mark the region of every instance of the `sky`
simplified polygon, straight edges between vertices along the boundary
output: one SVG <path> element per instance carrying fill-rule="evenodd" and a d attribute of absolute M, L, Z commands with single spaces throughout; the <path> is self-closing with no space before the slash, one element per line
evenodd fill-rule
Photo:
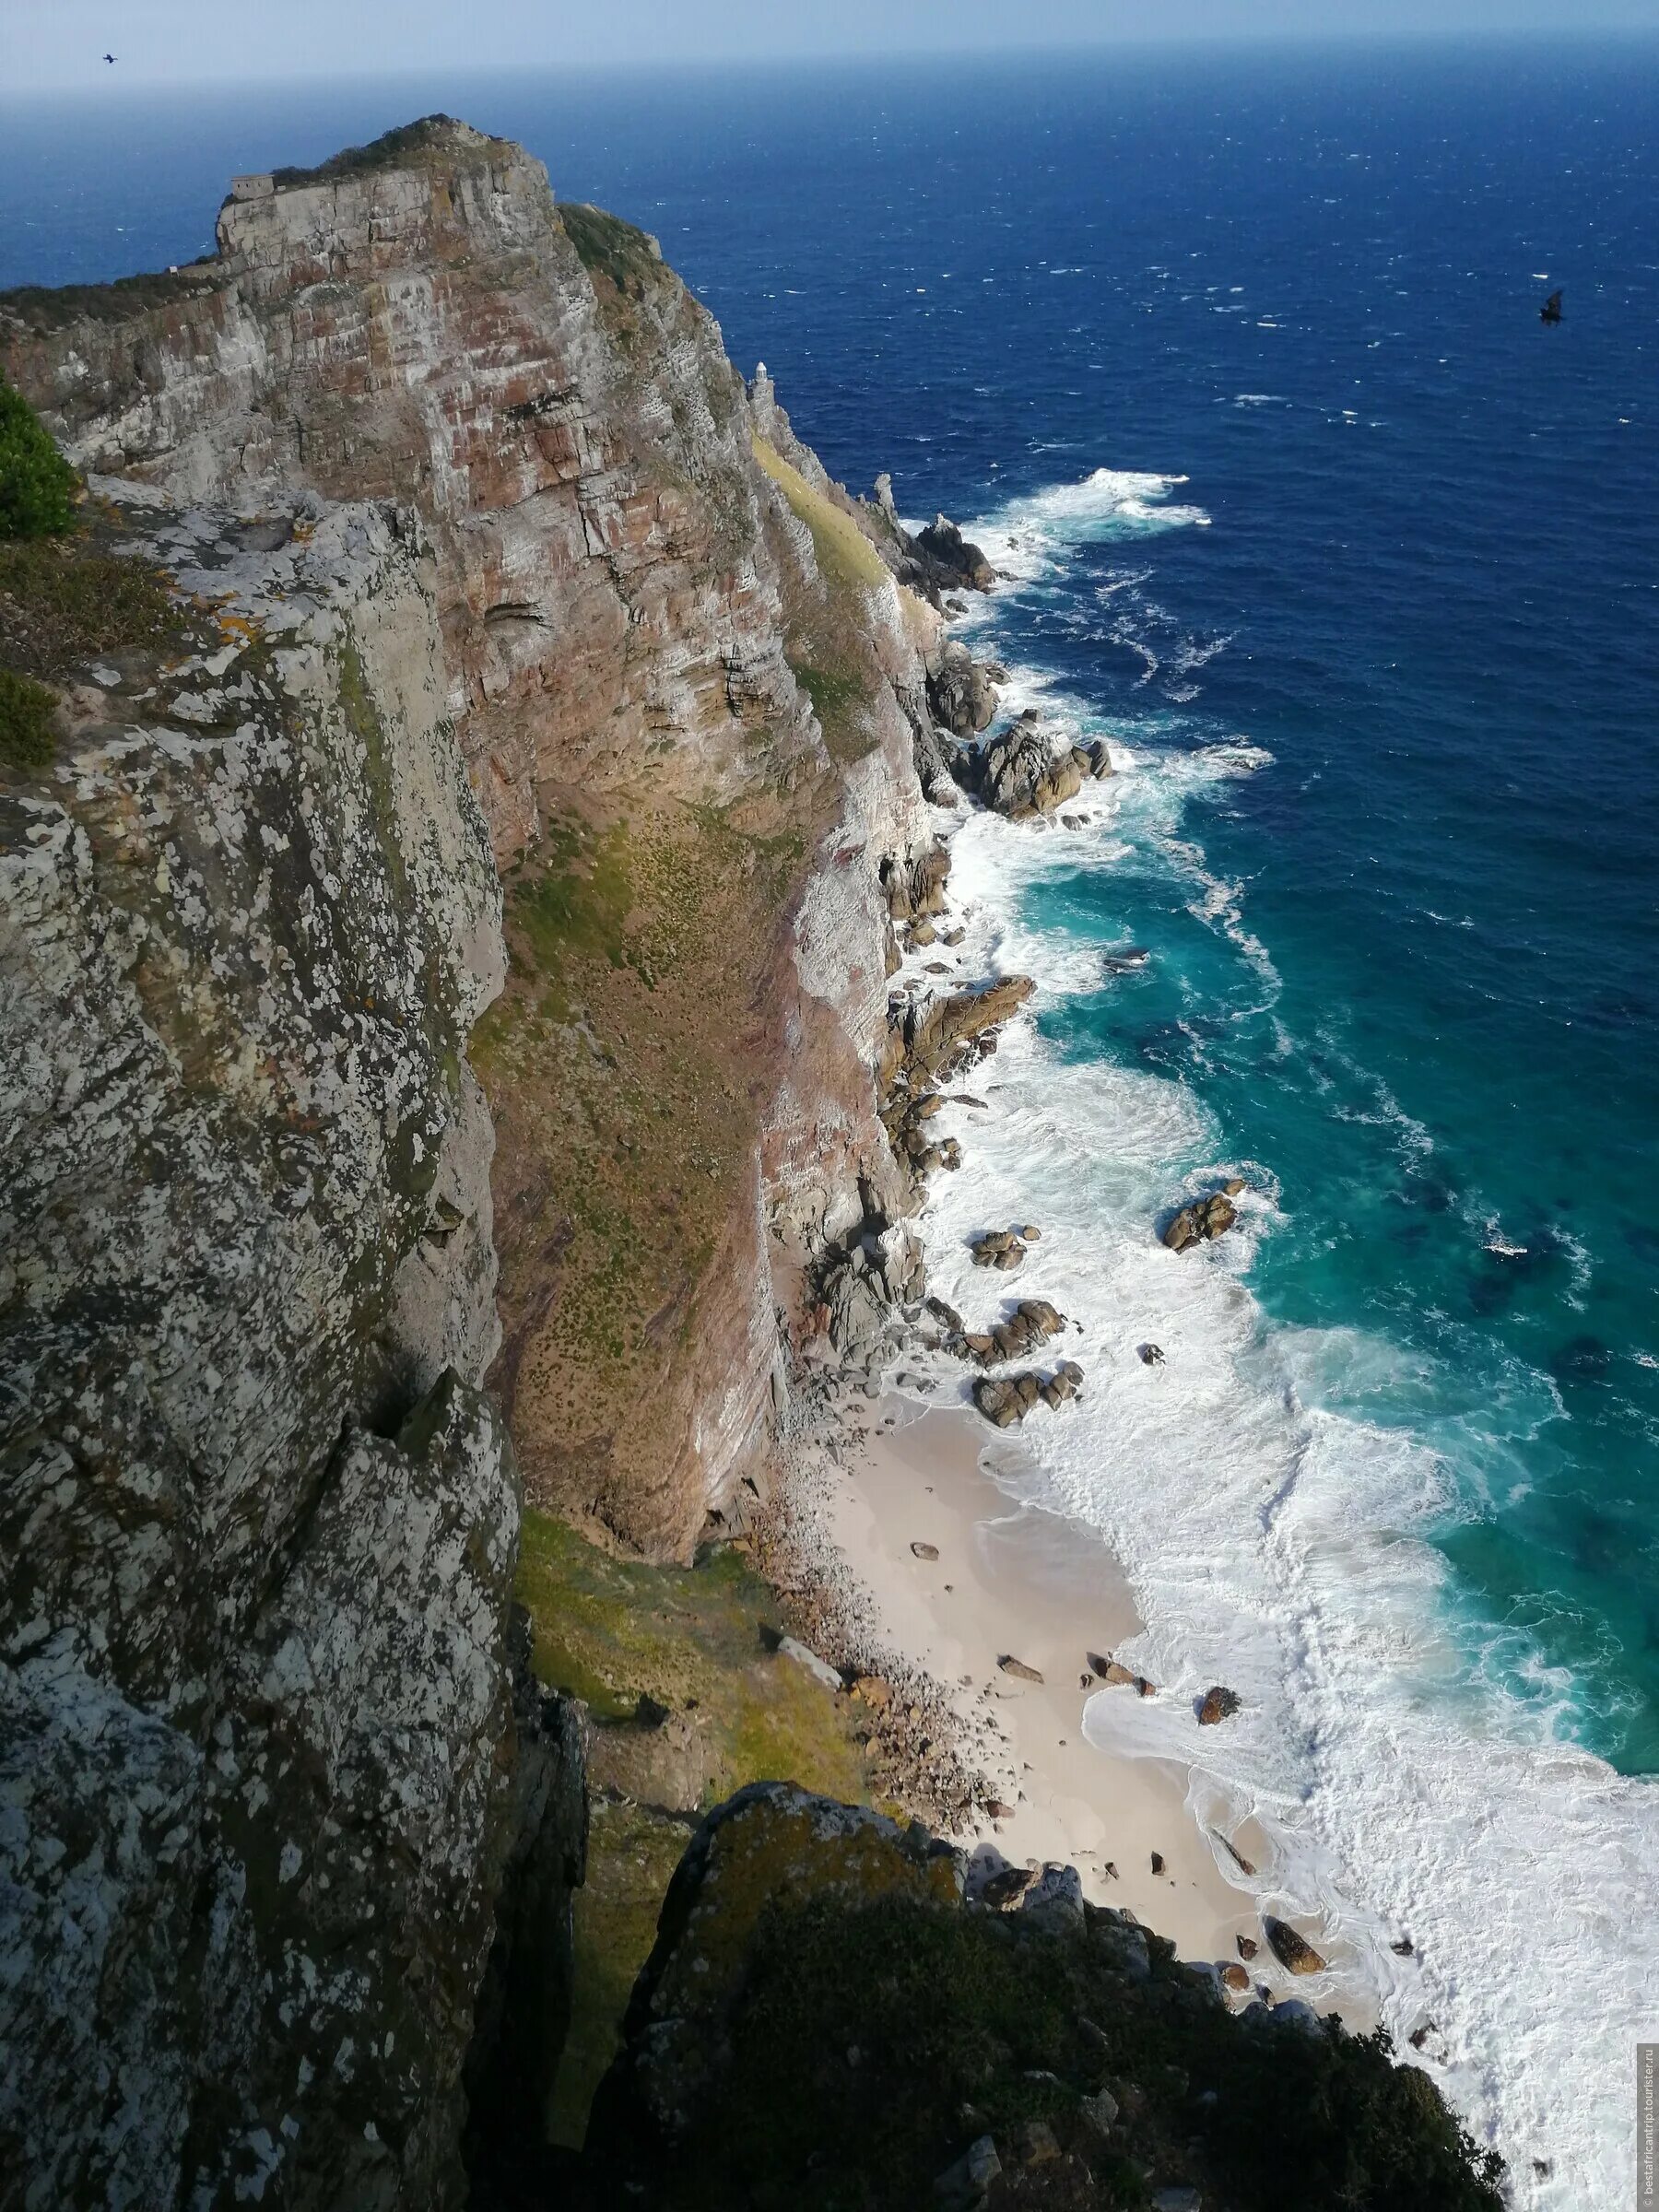
<path fill-rule="evenodd" d="M 1659 0 L 0 0 L 0 96 L 131 85 L 373 75 L 450 67 L 597 65 L 924 54 L 1197 39 L 1429 35 L 1659 29 Z"/>

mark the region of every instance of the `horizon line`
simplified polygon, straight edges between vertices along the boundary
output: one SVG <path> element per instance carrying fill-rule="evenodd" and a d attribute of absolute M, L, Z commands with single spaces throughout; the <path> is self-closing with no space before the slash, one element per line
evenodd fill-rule
<path fill-rule="evenodd" d="M 1030 41 L 985 40 L 940 52 L 921 47 L 843 49 L 735 56 L 676 55 L 644 59 L 582 56 L 561 60 L 434 60 L 387 67 L 322 71 L 277 76 L 264 73 L 181 78 L 159 74 L 126 77 L 49 78 L 29 87 L 0 87 L 0 109 L 46 98 L 248 90 L 342 89 L 450 78 L 484 81 L 509 72 L 519 77 L 637 78 L 780 74 L 835 65 L 851 71 L 924 65 L 931 71 L 993 62 L 1002 65 L 1086 57 L 1358 52 L 1637 45 L 1659 47 L 1659 24 L 1608 23 L 1382 29 L 1367 26 L 1312 31 L 1298 28 L 1242 34 L 1204 31 Z"/>

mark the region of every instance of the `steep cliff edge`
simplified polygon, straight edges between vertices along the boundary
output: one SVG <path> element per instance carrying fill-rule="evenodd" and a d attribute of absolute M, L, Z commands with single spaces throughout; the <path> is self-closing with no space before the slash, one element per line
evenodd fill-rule
<path fill-rule="evenodd" d="M 0 775 L 0 1965 L 9 2057 L 0 2095 L 0 2161 L 29 2206 L 232 2201 L 377 2205 L 440 2201 L 457 2186 L 463 2065 L 508 1836 L 503 1779 L 514 1727 L 501 1655 L 518 1535 L 515 1475 L 500 1418 L 477 1387 L 496 1345 L 488 1111 L 464 1056 L 468 1032 L 502 978 L 500 895 L 484 828 L 447 718 L 429 555 L 406 514 L 308 500 L 246 520 L 151 501 L 107 510 L 79 545 L 6 550 L 0 582 L 6 653 L 58 696 L 52 754 Z M 99 610 L 138 579 L 163 633 L 129 646 Z"/>
<path fill-rule="evenodd" d="M 494 1120 L 503 1353 L 497 1378 L 531 1493 L 636 1546 L 684 1556 L 705 1527 L 732 1528 L 766 1476 L 779 1379 L 778 1312 L 794 1320 L 801 1273 L 820 1243 L 898 1195 L 874 1094 L 890 936 L 880 864 L 912 861 L 927 838 L 913 759 L 937 618 L 899 588 L 847 514 L 770 447 L 713 324 L 641 233 L 592 208 L 557 207 L 540 166 L 517 148 L 439 117 L 309 173 L 242 181 L 221 212 L 218 259 L 139 287 L 0 300 L 0 359 L 76 462 L 189 499 L 209 495 L 251 512 L 295 491 L 412 502 L 431 545 L 447 710 L 507 879 L 511 982 L 477 1043 Z"/>

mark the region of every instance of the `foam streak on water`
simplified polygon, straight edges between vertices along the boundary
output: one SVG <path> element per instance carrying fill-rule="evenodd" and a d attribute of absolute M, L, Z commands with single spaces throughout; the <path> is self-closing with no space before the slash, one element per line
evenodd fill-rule
<path fill-rule="evenodd" d="M 1233 1158 L 1196 1082 L 1067 1045 L 1065 1006 L 1102 988 L 1102 947 L 1085 929 L 1054 925 L 1042 894 L 1080 877 L 1144 876 L 1227 943 L 1239 975 L 1228 1015 L 1271 1036 L 1280 978 L 1248 923 L 1242 887 L 1213 878 L 1185 818 L 1191 798 L 1267 760 L 1238 737 L 1194 749 L 1144 745 L 1032 671 L 1016 669 L 1006 704 L 1039 703 L 1052 726 L 1111 735 L 1119 772 L 1073 832 L 973 814 L 955 834 L 951 893 L 969 925 L 968 965 L 1034 975 L 1039 996 L 970 1086 L 987 1110 L 946 1109 L 966 1164 L 936 1184 L 924 1229 L 934 1286 L 976 1328 L 996 1318 L 1010 1287 L 968 1263 L 971 1232 L 1030 1218 L 1044 1230 L 1018 1288 L 1048 1297 L 1082 1327 L 1065 1345 L 1088 1378 L 1077 1407 L 1027 1421 L 1033 1497 L 1097 1525 L 1128 1572 L 1147 1628 L 1130 1659 L 1163 1688 L 1149 1702 L 1100 1692 L 1087 1706 L 1085 1733 L 1103 1747 L 1192 1763 L 1189 1806 L 1206 1830 L 1253 1816 L 1269 1841 L 1253 1883 L 1219 1850 L 1220 1871 L 1270 1910 L 1319 1924 L 1334 1972 L 1311 1995 L 1362 1987 L 1402 2049 L 1428 2024 L 1421 2057 L 1477 2133 L 1505 2153 L 1516 2203 L 1577 2211 L 1628 2201 L 1632 2166 L 1629 2041 L 1655 1968 L 1650 1902 L 1659 1892 L 1659 1835 L 1651 1790 L 1558 1737 L 1571 1682 L 1529 1679 L 1524 1699 L 1505 1687 L 1530 1647 L 1511 1624 L 1491 1623 L 1492 1666 L 1471 1665 L 1467 1622 L 1454 1633 L 1449 1564 L 1430 1541 L 1473 1510 L 1454 1419 L 1415 1425 L 1400 1412 L 1434 1396 L 1419 1356 L 1374 1331 L 1275 1325 L 1250 1292 L 1253 1257 L 1282 1228 L 1274 1161 Z M 972 531 L 1028 597 L 1065 563 L 1067 543 L 1194 524 L 1202 512 L 1166 501 L 1174 479 L 1100 472 L 1011 507 Z M 1249 1178 L 1239 1230 L 1211 1249 L 1177 1255 L 1161 1248 L 1153 1225 L 1172 1203 L 1234 1173 Z M 1432 1145 L 1381 1080 L 1326 1053 L 1357 1113 L 1387 1127 L 1409 1164 Z M 1485 1418 L 1500 1451 L 1518 1453 L 1558 1406 L 1547 1382 L 1527 1372 Z M 1241 1693 L 1240 1719 L 1199 1735 L 1194 1703 L 1216 1681 Z M 994 600 L 971 625 L 996 647 L 1005 612 Z M 1314 1055 L 1281 1030 L 1270 1048 L 1295 1060 Z M 1387 1413 L 1374 1424 L 1353 1416 L 1356 1400 Z M 1144 1365 L 1135 1347 L 1161 1346 L 1164 1364 Z"/>

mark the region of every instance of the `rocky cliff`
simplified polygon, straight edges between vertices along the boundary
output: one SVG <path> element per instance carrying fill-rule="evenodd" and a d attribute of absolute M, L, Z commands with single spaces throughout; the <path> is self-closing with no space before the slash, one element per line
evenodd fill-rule
<path fill-rule="evenodd" d="M 477 1054 L 497 1127 L 496 1194 L 505 1347 L 497 1377 L 531 1491 L 652 1549 L 682 1552 L 764 1482 L 774 1404 L 777 1321 L 817 1241 L 845 1229 L 892 1174 L 871 1090 L 889 944 L 880 862 L 913 856 L 926 838 L 913 762 L 937 618 L 895 582 L 805 449 L 774 450 L 770 386 L 758 411 L 724 354 L 718 329 L 641 233 L 593 209 L 557 206 L 540 166 L 516 147 L 438 118 L 312 171 L 242 182 L 221 211 L 218 258 L 129 289 L 16 295 L 0 306 L 0 360 L 77 464 L 186 501 L 209 496 L 253 515 L 306 491 L 332 500 L 398 500 L 417 512 L 429 549 L 447 713 L 507 883 L 512 979 Z"/>
<path fill-rule="evenodd" d="M 490 1944 L 513 1723 L 500 1658 L 518 1527 L 515 1475 L 500 1417 L 477 1388 L 496 1346 L 488 1110 L 465 1058 L 467 1036 L 503 977 L 500 886 L 447 712 L 429 558 L 412 516 L 371 504 L 287 503 L 256 522 L 149 498 L 106 506 L 87 544 L 0 568 L 8 655 L 51 679 L 59 700 L 52 758 L 8 769 L 0 795 L 0 1522 L 3 1525 L 0 1964 L 8 2053 L 0 2119 L 7 2200 L 42 2206 L 232 2201 L 391 2205 L 454 2188 L 473 1998 Z M 153 605 L 142 642 L 111 613 L 141 581 Z"/>
<path fill-rule="evenodd" d="M 912 882 L 928 841 L 914 762 L 938 629 L 793 434 L 774 447 L 712 323 L 642 234 L 592 209 L 562 208 L 522 151 L 439 118 L 307 173 L 243 182 L 221 212 L 218 256 L 157 280 L 0 300 L 0 359 L 92 487 L 76 542 L 0 562 L 1 659 L 48 689 L 50 742 L 0 762 L 0 1507 L 6 1535 L 0 1955 L 14 2069 L 0 2098 L 0 2149 L 30 2203 L 436 2205 L 459 2199 L 466 2056 L 477 2017 L 502 2064 L 472 2051 L 475 2106 L 558 2038 L 557 1954 L 581 1860 L 580 1745 L 570 1720 L 508 1665 L 519 1477 L 583 1524 L 661 1556 L 735 1526 L 765 1487 L 793 1331 L 823 1253 L 897 1211 L 905 1187 L 878 1114 L 895 886 Z"/>

